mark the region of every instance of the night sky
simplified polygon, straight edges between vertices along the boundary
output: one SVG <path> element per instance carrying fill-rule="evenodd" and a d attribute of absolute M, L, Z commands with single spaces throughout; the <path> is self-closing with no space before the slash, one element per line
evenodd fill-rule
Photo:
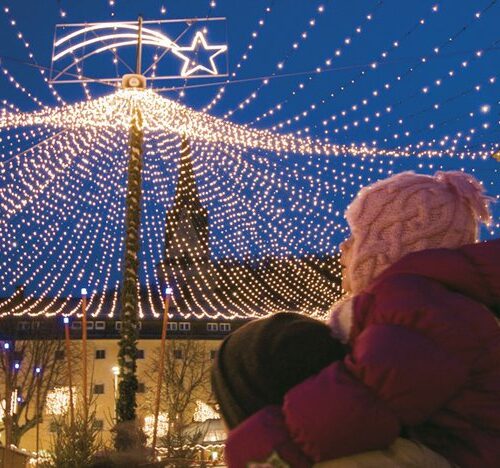
<path fill-rule="evenodd" d="M 488 0 L 405 1 L 396 0 L 350 1 L 275 0 L 271 1 L 192 0 L 184 1 L 132 0 L 96 1 L 15 0 L 1 1 L 0 24 L 0 108 L 13 105 L 26 113 L 40 108 L 28 94 L 50 107 L 60 105 L 39 71 L 50 72 L 55 24 L 112 21 L 133 21 L 141 14 L 145 21 L 170 19 L 223 17 L 227 19 L 212 30 L 207 20 L 207 41 L 213 45 L 227 42 L 228 52 L 217 57 L 217 69 L 230 73 L 225 77 L 149 81 L 149 86 L 171 90 L 157 91 L 167 98 L 234 122 L 281 133 L 292 132 L 344 144 L 369 144 L 380 148 L 395 149 L 431 142 L 434 149 L 449 148 L 458 133 L 457 151 L 489 151 L 494 154 L 500 130 L 499 93 L 500 38 L 498 33 L 500 2 Z M 298 228 L 288 245 L 280 244 L 282 224 L 265 212 L 256 224 L 269 228 L 267 254 L 276 246 L 277 252 L 299 254 L 306 252 L 331 253 L 347 234 L 344 221 L 333 231 L 320 208 L 311 212 L 303 232 Z M 499 195 L 498 162 L 491 157 L 484 159 L 437 158 L 396 158 L 389 168 L 387 162 L 366 163 L 372 168 L 369 181 L 387 176 L 387 170 L 398 171 L 409 169 L 432 174 L 437 169 L 466 169 L 482 180 L 491 196 Z M 221 199 L 206 203 L 213 220 L 214 255 L 222 257 L 239 251 L 233 244 L 244 244 L 246 250 L 259 254 L 252 246 L 252 236 L 239 227 L 225 226 Z M 268 170 L 283 174 L 293 166 L 305 177 L 309 175 L 331 181 L 338 161 L 323 161 L 320 169 L 315 157 L 280 159 L 271 155 Z M 90 82 L 86 90 L 79 84 L 58 84 L 54 86 L 60 98 L 69 104 L 113 93 L 113 86 Z M 83 76 L 115 78 L 125 72 L 124 64 L 113 64 L 114 55 L 109 51 L 83 65 Z M 16 283 L 30 277 L 33 268 L 25 265 L 26 273 L 14 281 L 12 276 L 25 252 L 10 250 L 0 268 L 4 296 L 12 292 Z M 148 200 L 159 213 L 152 225 L 161 226 L 175 188 L 176 166 L 174 160 L 161 166 L 174 182 Z M 359 187 L 347 184 L 336 194 L 319 190 L 315 193 L 341 213 Z M 61 280 L 54 283 L 49 294 L 75 294 L 90 278 L 86 272 L 63 287 Z M 197 27 L 179 23 L 168 29 L 169 38 L 183 32 L 177 44 L 189 47 Z M 242 188 L 226 186 L 222 190 L 240 192 L 251 206 L 266 193 L 242 182 Z M 7 142 L 16 131 L 0 130 L 0 163 L 11 159 L 16 151 Z M 145 266 L 141 276 L 143 283 L 152 283 L 152 269 L 161 256 L 160 249 L 150 258 L 142 254 Z M 281 206 L 290 222 L 285 229 L 293 232 L 300 221 L 291 211 L 293 196 Z M 179 73 L 180 64 L 168 59 L 156 72 L 167 75 Z M 117 52 L 122 60 L 134 68 L 135 48 L 131 47 Z M 106 280 L 96 280 L 96 289 L 106 289 L 119 275 L 118 265 Z M 483 237 L 498 237 L 499 205 L 494 208 L 494 224 Z M 39 292 L 40 277 L 51 271 L 48 267 L 26 284 L 29 291 Z M 208 193 L 209 180 L 202 171 L 198 182 L 202 197 Z M 255 169 L 264 152 L 242 154 Z M 63 254 L 47 248 L 46 261 L 54 265 Z M 158 49 L 145 45 L 144 60 L 145 69 Z M 106 255 L 104 246 L 89 253 L 91 264 Z M 202 146 L 193 143 L 194 164 L 202 163 Z M 77 222 L 76 217 L 65 219 L 65 232 L 74 230 Z M 7 183 L 9 167 L 1 169 L 0 188 Z M 27 210 L 8 222 L 20 222 L 30 216 Z M 348 172 L 352 160 L 346 157 L 343 171 Z M 212 180 L 226 180 L 224 169 Z M 15 79 L 27 92 L 22 92 L 8 77 Z M 18 147 L 22 152 L 39 139 Z M 234 242 L 234 228 L 242 238 Z M 328 235 L 332 241 L 320 243 L 320 239 Z M 30 239 L 31 228 L 24 226 L 24 231 Z M 311 201 L 299 198 L 304 208 Z M 83 184 L 80 190 L 88 191 L 90 186 Z M 33 248 L 25 238 L 25 249 Z M 13 235 L 3 242 L 15 242 Z M 147 24 L 153 30 L 161 25 Z M 116 251 L 113 262 L 122 255 Z M 160 237 L 153 244 L 162 245 Z"/>

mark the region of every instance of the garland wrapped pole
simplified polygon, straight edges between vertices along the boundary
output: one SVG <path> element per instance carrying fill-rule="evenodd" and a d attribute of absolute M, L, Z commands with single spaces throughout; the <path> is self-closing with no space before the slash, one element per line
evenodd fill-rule
<path fill-rule="evenodd" d="M 140 110 L 136 107 L 133 112 L 130 134 L 130 157 L 128 171 L 128 180 L 126 204 L 126 221 L 125 246 L 121 305 L 122 309 L 121 316 L 122 324 L 118 358 L 120 370 L 120 381 L 118 387 L 118 399 L 116 405 L 117 422 L 134 421 L 136 416 L 136 395 L 138 384 L 136 373 L 137 340 L 138 330 L 138 255 L 140 243 L 141 191 L 141 177 L 143 146 L 142 115 Z"/>
<path fill-rule="evenodd" d="M 137 430 L 136 423 L 136 396 L 138 385 L 136 370 L 138 327 L 138 275 L 139 265 L 138 258 L 140 246 L 140 231 L 142 183 L 142 162 L 144 138 L 142 112 L 137 103 L 132 107 L 129 139 L 130 153 L 126 202 L 126 211 L 123 276 L 121 298 L 121 318 L 122 324 L 118 355 L 119 371 L 118 398 L 116 402 L 116 428 L 115 447 L 119 450 L 137 449 L 144 444 Z M 141 74 L 142 46 L 142 17 L 138 17 L 138 36 L 136 60 L 136 75 L 124 75 L 122 83 L 123 88 L 134 88 L 145 89 L 145 79 Z"/>

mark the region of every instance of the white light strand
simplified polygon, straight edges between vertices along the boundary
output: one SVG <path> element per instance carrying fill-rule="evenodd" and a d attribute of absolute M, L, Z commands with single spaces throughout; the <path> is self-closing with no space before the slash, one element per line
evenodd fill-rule
<path fill-rule="evenodd" d="M 17 22 L 13 16 L 10 8 L 6 6 L 3 10 L 11 27 L 15 30 L 16 37 L 22 42 L 27 52 L 30 62 L 39 67 L 39 65 L 36 59 L 29 43 L 24 36 L 17 25 Z M 58 93 L 54 87 L 49 81 L 46 75 L 46 70 L 40 66 L 39 71 L 42 76 L 43 81 L 45 82 L 48 87 L 50 92 L 59 104 L 65 104 L 64 100 Z"/>
<path fill-rule="evenodd" d="M 245 62 L 249 59 L 253 50 L 255 46 L 256 41 L 259 36 L 258 29 L 254 29 L 251 35 L 251 39 L 244 52 L 240 58 L 234 69 L 230 74 L 231 78 L 235 78 L 243 66 Z M 202 108 L 202 112 L 207 112 L 211 110 L 221 101 L 225 94 L 226 88 L 225 84 L 219 88 L 217 93 L 213 99 L 206 106 Z M 258 28 L 263 28 L 266 23 L 266 19 L 265 18 L 272 10 L 270 6 L 266 6 L 264 14 L 258 21 Z M 268 3 L 270 3 L 274 0 L 268 0 Z"/>
<path fill-rule="evenodd" d="M 301 43 L 304 43 L 308 38 L 311 30 L 316 26 L 318 17 L 325 11 L 324 5 L 320 5 L 317 9 L 316 15 L 309 19 L 305 30 L 300 34 L 298 38 L 282 58 L 276 65 L 276 69 L 271 76 L 275 76 L 278 72 L 283 69 L 288 61 L 300 47 Z M 239 102 L 235 107 L 225 112 L 223 118 L 226 119 L 233 115 L 237 112 L 244 109 L 256 100 L 260 92 L 265 86 L 269 84 L 269 79 L 265 78 L 259 86 L 244 99 Z"/>

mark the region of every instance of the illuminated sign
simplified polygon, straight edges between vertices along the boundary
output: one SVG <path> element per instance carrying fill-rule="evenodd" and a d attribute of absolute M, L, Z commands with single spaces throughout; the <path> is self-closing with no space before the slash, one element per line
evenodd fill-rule
<path fill-rule="evenodd" d="M 141 72 L 149 80 L 228 77 L 226 26 L 225 18 L 192 19 L 172 20 L 144 21 L 141 28 L 142 60 L 144 66 Z M 120 81 L 123 75 L 136 72 L 130 64 L 135 64 L 135 56 L 138 42 L 139 26 L 137 22 L 104 22 L 100 23 L 68 24 L 56 25 L 53 48 L 50 79 L 51 83 L 108 82 Z"/>

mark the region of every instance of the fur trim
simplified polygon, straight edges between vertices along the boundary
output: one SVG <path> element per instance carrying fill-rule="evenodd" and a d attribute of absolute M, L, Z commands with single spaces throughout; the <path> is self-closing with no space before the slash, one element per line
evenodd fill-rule
<path fill-rule="evenodd" d="M 330 308 L 330 316 L 328 323 L 332 331 L 332 336 L 345 344 L 348 343 L 351 334 L 353 321 L 353 297 L 348 297 L 337 302 Z"/>

